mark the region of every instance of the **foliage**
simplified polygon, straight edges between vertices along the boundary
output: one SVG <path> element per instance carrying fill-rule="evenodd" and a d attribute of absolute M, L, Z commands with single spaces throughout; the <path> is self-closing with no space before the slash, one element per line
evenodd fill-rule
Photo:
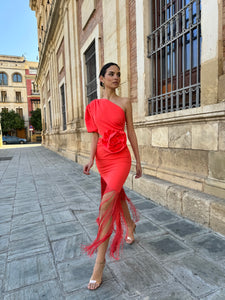
<path fill-rule="evenodd" d="M 39 108 L 38 107 L 35 111 L 31 111 L 31 115 L 30 122 L 32 126 L 33 126 L 35 130 L 40 131 L 42 130 L 41 114 L 41 109 Z"/>
<path fill-rule="evenodd" d="M 24 121 L 20 116 L 20 115 L 13 110 L 8 111 L 3 109 L 1 113 L 0 112 L 1 124 L 3 134 L 7 134 L 10 131 L 14 131 L 17 129 L 23 129 L 24 127 Z"/>

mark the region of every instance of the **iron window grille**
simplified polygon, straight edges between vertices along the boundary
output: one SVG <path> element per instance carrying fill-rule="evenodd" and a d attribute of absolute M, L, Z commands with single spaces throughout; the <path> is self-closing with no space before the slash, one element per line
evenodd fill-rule
<path fill-rule="evenodd" d="M 50 125 L 50 129 L 52 129 L 52 116 L 51 105 L 51 101 L 49 101 L 49 113 Z"/>
<path fill-rule="evenodd" d="M 66 118 L 66 112 L 65 97 L 64 84 L 63 84 L 60 89 L 61 93 L 62 109 L 62 114 L 63 126 L 63 130 L 66 130 L 67 129 Z"/>
<path fill-rule="evenodd" d="M 46 111 L 46 107 L 44 107 L 44 129 L 47 130 L 47 124 Z"/>
<path fill-rule="evenodd" d="M 86 85 L 86 90 L 88 101 L 88 103 L 97 98 L 97 89 L 96 70 L 96 60 L 95 47 L 95 43 L 94 41 L 86 51 L 85 54 L 86 74 L 87 78 Z"/>
<path fill-rule="evenodd" d="M 148 57 L 151 61 L 152 78 L 151 89 L 151 96 L 148 100 L 148 111 L 149 115 L 153 115 L 191 108 L 200 106 L 200 70 L 201 48 L 201 0 L 151 0 L 152 20 L 152 33 L 147 37 L 148 51 Z"/>

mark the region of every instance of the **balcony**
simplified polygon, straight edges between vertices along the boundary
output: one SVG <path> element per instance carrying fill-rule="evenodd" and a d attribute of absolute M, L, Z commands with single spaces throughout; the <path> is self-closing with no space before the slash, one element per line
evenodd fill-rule
<path fill-rule="evenodd" d="M 31 88 L 30 93 L 30 95 L 37 95 L 35 96 L 39 95 L 40 95 L 40 94 L 39 90 L 32 90 Z"/>

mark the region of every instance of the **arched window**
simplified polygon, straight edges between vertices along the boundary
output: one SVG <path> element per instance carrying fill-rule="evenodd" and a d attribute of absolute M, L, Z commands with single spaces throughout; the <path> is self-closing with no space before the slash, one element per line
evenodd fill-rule
<path fill-rule="evenodd" d="M 13 73 L 13 82 L 22 82 L 22 77 L 19 73 L 15 73 L 14 75 Z"/>
<path fill-rule="evenodd" d="M 8 77 L 6 73 L 0 72 L 0 85 L 8 85 Z"/>

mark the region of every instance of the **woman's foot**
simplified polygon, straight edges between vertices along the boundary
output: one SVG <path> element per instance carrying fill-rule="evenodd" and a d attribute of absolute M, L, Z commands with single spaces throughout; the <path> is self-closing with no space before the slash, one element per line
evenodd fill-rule
<path fill-rule="evenodd" d="M 105 261 L 101 262 L 95 262 L 95 266 L 94 267 L 93 272 L 88 285 L 88 289 L 93 290 L 99 288 L 102 282 L 103 271 L 105 266 Z"/>
<path fill-rule="evenodd" d="M 128 231 L 126 241 L 127 244 L 132 244 L 135 240 L 134 235 L 136 227 L 136 225 L 133 221 L 132 224 L 133 225 L 128 225 Z"/>

